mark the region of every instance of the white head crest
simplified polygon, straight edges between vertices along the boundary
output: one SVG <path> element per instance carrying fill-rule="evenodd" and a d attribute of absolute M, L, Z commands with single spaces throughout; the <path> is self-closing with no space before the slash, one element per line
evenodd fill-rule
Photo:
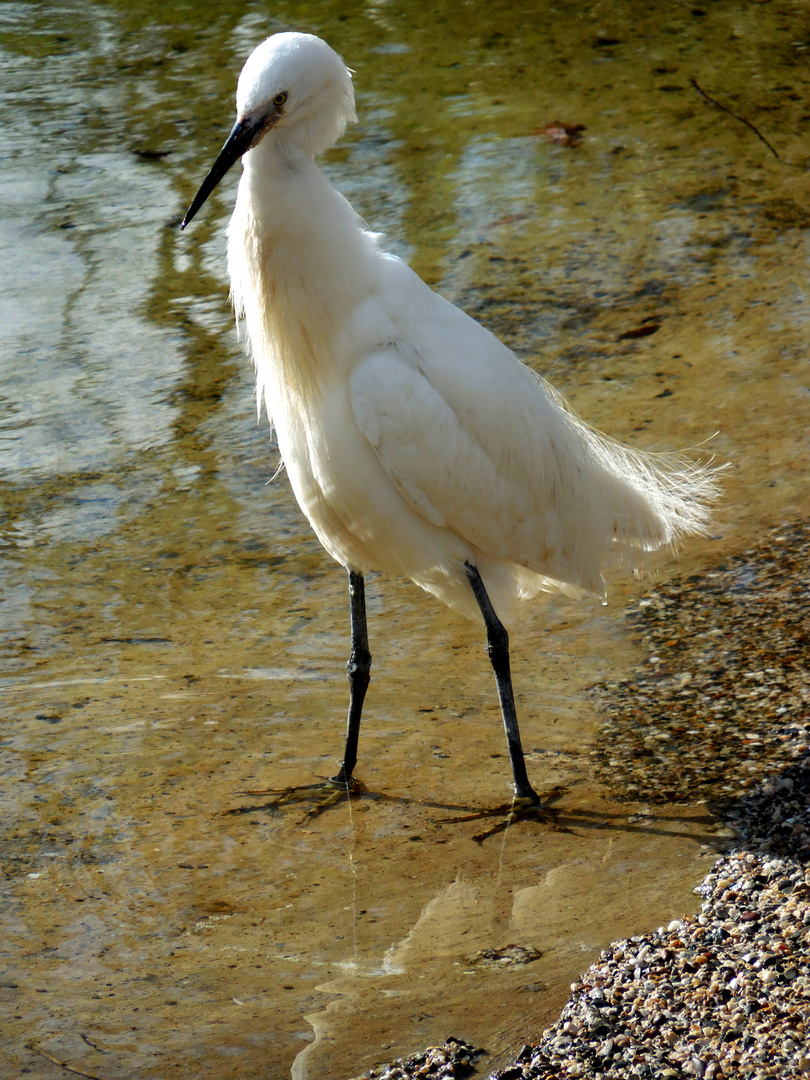
<path fill-rule="evenodd" d="M 271 126 L 280 136 L 314 156 L 336 143 L 348 123 L 356 120 L 353 89 L 349 70 L 335 51 L 318 37 L 308 34 L 288 32 L 276 34 L 263 41 L 248 58 L 239 77 L 236 96 L 238 119 L 254 117 L 275 109 L 278 114 Z"/>

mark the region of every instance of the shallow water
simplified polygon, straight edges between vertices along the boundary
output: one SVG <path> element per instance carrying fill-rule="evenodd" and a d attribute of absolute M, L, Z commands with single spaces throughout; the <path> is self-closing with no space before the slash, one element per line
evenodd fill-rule
<path fill-rule="evenodd" d="M 0 11 L 3 131 L 0 232 L 4 261 L 0 394 L 4 932 L 1 990 L 7 1075 L 54 1076 L 53 1058 L 103 1077 L 233 1076 L 337 1079 L 454 1034 L 487 1047 L 493 1067 L 553 1017 L 571 980 L 609 940 L 651 927 L 685 911 L 719 834 L 702 805 L 645 809 L 609 801 L 590 769 L 596 720 L 586 688 L 634 661 L 620 609 L 644 584 L 613 582 L 610 608 L 558 599 L 534 604 L 513 631 L 515 682 L 530 772 L 538 787 L 562 786 L 557 831 L 524 823 L 478 845 L 481 821 L 448 824 L 441 819 L 497 805 L 509 793 L 508 761 L 480 634 L 404 582 L 374 579 L 368 584 L 374 668 L 357 770 L 373 796 L 307 819 L 304 805 L 275 811 L 250 790 L 305 784 L 332 771 L 342 746 L 348 619 L 344 574 L 324 557 L 296 508 L 263 423 L 256 425 L 251 382 L 228 312 L 222 235 L 237 176 L 231 176 L 187 234 L 175 226 L 230 126 L 234 81 L 246 52 L 269 31 L 294 28 L 322 33 L 355 69 L 360 123 L 327 159 L 333 181 L 427 280 L 483 321 L 557 385 L 588 420 L 634 445 L 655 448 L 709 444 L 731 467 L 714 537 L 687 545 L 678 571 L 697 573 L 768 525 L 807 511 L 808 193 L 806 127 L 810 22 L 803 4 L 719 3 L 707 7 L 594 4 L 412 7 L 277 4 L 272 12 L 241 4 L 5 4 Z M 554 146 L 536 132 L 552 120 L 586 125 L 580 147 Z M 525 966 L 475 957 L 516 943 L 543 954 Z M 705 100 L 690 79 L 765 136 Z"/>

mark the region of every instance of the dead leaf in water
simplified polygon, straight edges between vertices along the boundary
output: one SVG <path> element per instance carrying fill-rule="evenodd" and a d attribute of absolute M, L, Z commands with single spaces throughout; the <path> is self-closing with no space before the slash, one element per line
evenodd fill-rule
<path fill-rule="evenodd" d="M 660 323 L 654 322 L 648 322 L 622 333 L 618 336 L 618 340 L 629 340 L 641 338 L 652 335 L 660 329 Z"/>
<path fill-rule="evenodd" d="M 531 963 L 542 956 L 542 952 L 531 946 L 516 944 L 511 944 L 498 948 L 489 948 L 477 951 L 466 958 L 467 963 L 474 966 L 479 965 L 499 968 L 520 966 Z"/>
<path fill-rule="evenodd" d="M 558 121 L 553 121 L 532 133 L 545 138 L 557 145 L 575 147 L 579 146 L 582 140 L 581 132 L 585 131 L 585 125 L 579 124 L 569 124 Z"/>

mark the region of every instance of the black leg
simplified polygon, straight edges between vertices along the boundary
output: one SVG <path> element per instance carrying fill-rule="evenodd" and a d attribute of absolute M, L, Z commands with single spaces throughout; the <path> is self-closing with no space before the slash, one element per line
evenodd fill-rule
<path fill-rule="evenodd" d="M 364 699 L 370 679 L 371 657 L 368 644 L 364 584 L 363 574 L 349 571 L 349 591 L 350 595 L 352 648 L 347 667 L 350 688 L 350 700 L 347 725 L 347 732 L 343 763 L 338 774 L 330 779 L 333 783 L 350 786 L 352 774 L 357 758 L 357 747 Z"/>
<path fill-rule="evenodd" d="M 465 562 L 465 568 L 474 594 L 484 619 L 487 631 L 487 643 L 486 650 L 494 671 L 513 773 L 515 797 L 540 805 L 540 800 L 528 780 L 515 708 L 510 669 L 508 633 L 495 612 L 477 568 Z"/>

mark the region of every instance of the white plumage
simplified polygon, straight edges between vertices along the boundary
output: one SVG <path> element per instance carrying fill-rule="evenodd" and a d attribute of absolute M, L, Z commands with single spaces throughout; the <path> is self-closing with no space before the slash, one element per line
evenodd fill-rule
<path fill-rule="evenodd" d="M 326 550 L 358 580 L 370 568 L 404 575 L 464 614 L 486 620 L 491 647 L 493 626 L 474 584 L 476 570 L 498 616 L 508 617 L 516 601 L 548 588 L 604 593 L 602 567 L 616 556 L 635 567 L 649 552 L 704 529 L 715 488 L 713 471 L 677 457 L 644 455 L 624 447 L 589 428 L 570 411 L 558 395 L 477 322 L 430 290 L 403 261 L 384 252 L 344 198 L 333 189 L 313 160 L 355 119 L 352 79 L 342 60 L 320 38 L 287 32 L 268 38 L 250 55 L 237 84 L 237 124 L 183 222 L 190 219 L 230 165 L 242 154 L 244 169 L 228 234 L 228 265 L 236 315 L 244 319 L 257 374 L 258 400 L 267 408 L 296 498 Z M 518 783 L 518 794 L 535 795 Z"/>

